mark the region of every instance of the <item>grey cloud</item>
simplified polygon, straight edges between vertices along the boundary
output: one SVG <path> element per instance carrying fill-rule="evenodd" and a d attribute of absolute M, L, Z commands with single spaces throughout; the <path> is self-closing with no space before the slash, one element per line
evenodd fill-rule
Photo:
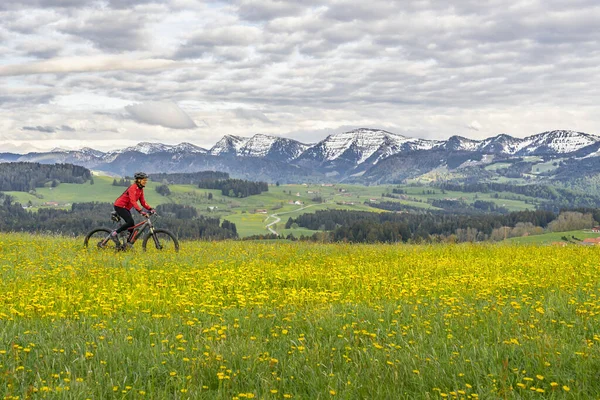
<path fill-rule="evenodd" d="M 388 18 L 393 14 L 397 14 L 404 8 L 404 4 L 400 3 L 386 1 L 382 2 L 373 1 L 367 2 L 357 2 L 348 0 L 346 1 L 342 1 L 332 2 L 328 7 L 325 17 L 330 19 L 344 21 L 351 21 L 355 20 L 364 21 Z"/>
<path fill-rule="evenodd" d="M 254 119 L 267 123 L 272 123 L 272 121 L 261 112 L 256 110 L 243 109 L 239 108 L 234 110 L 234 113 L 237 118 L 246 119 L 250 120 Z"/>
<path fill-rule="evenodd" d="M 365 32 L 361 31 L 360 27 L 353 23 L 349 23 L 345 24 L 337 24 L 328 28 L 323 31 L 323 38 L 329 42 L 340 43 L 344 43 L 363 40 L 365 36 Z"/>
<path fill-rule="evenodd" d="M 27 42 L 21 45 L 18 49 L 28 55 L 38 58 L 46 59 L 55 57 L 60 53 L 64 46 L 54 41 L 39 40 L 41 41 Z"/>
<path fill-rule="evenodd" d="M 65 125 L 62 125 L 57 127 L 49 126 L 24 126 L 20 129 L 27 131 L 37 131 L 45 133 L 54 133 L 58 131 L 70 132 L 74 132 L 77 131 L 73 128 L 69 126 Z"/>
<path fill-rule="evenodd" d="M 37 9 L 35 10 L 28 10 L 27 12 L 19 11 L 8 12 L 0 14 L 0 19 L 4 28 L 10 31 L 26 35 L 38 32 L 49 24 L 57 22 L 61 17 L 53 9 L 45 9 L 43 10 Z"/>
<path fill-rule="evenodd" d="M 298 50 L 303 54 L 307 55 L 320 57 L 324 57 L 331 51 L 338 47 L 338 45 L 334 43 L 318 38 L 313 39 L 315 40 L 309 40 L 302 44 L 298 46 Z"/>
<path fill-rule="evenodd" d="M 212 29 L 206 29 L 197 33 L 183 44 L 175 54 L 175 58 L 197 58 L 209 54 L 220 55 L 227 54 L 229 47 L 234 48 L 233 52 L 237 53 L 244 52 L 243 48 L 257 43 L 261 34 L 258 28 L 242 26 L 234 26 L 230 27 L 224 27 Z"/>
<path fill-rule="evenodd" d="M 82 6 L 82 1 L 78 0 L 20 0 L 15 2 L 11 1 L 4 1 L 0 3 L 0 10 L 16 10 L 38 8 L 73 8 Z M 98 1 L 83 0 L 84 5 L 86 2 L 88 5 L 97 4 Z"/>
<path fill-rule="evenodd" d="M 178 106 L 174 103 L 169 101 L 163 102 L 155 102 L 154 101 L 124 107 L 136 121 L 153 125 L 158 125 L 175 129 L 190 129 L 198 127 L 193 120 Z"/>
<path fill-rule="evenodd" d="M 146 5 L 151 3 L 155 3 L 159 4 L 164 2 L 160 0 L 136 0 L 133 2 L 130 0 L 108 0 L 108 3 L 110 7 L 117 9 L 127 9 L 132 7 L 132 6 L 136 7 L 142 5 Z"/>
<path fill-rule="evenodd" d="M 56 130 L 52 127 L 48 126 L 34 126 L 36 127 L 30 126 L 25 126 L 21 128 L 22 130 L 31 131 L 37 131 L 47 133 L 54 133 L 55 131 Z"/>
<path fill-rule="evenodd" d="M 40 105 L 41 104 L 48 104 L 54 99 L 54 95 L 45 93 L 12 93 L 8 92 L 10 93 L 5 95 L 0 95 L 0 104 L 5 108 L 15 108 L 26 107 L 30 108 L 32 104 Z"/>
<path fill-rule="evenodd" d="M 73 19 L 61 27 L 61 31 L 90 41 L 98 48 L 106 51 L 113 52 L 140 50 L 145 49 L 148 45 L 148 38 L 144 30 L 148 19 L 142 14 L 129 10 L 109 10 L 101 13 L 92 13 L 88 16 L 83 15 L 78 19 Z"/>
<path fill-rule="evenodd" d="M 240 18 L 251 21 L 263 21 L 285 16 L 296 15 L 304 10 L 305 6 L 301 2 L 293 1 L 269 0 L 242 0 L 239 5 L 239 12 Z"/>
<path fill-rule="evenodd" d="M 250 50 L 242 46 L 218 46 L 214 47 L 210 46 L 192 46 L 190 47 L 181 48 L 176 54 L 176 58 L 195 58 L 208 57 L 220 62 L 225 61 L 234 62 L 238 62 L 246 60 L 250 54 Z"/>
<path fill-rule="evenodd" d="M 319 14 L 311 13 L 306 13 L 301 15 L 279 18 L 269 21 L 265 23 L 265 30 L 271 32 L 291 35 L 296 34 L 296 35 L 303 32 L 316 32 L 321 31 L 324 27 L 322 18 Z"/>

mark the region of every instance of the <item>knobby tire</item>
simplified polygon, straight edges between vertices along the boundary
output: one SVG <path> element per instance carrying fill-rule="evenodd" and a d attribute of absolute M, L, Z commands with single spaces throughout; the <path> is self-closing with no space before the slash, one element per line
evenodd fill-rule
<path fill-rule="evenodd" d="M 112 232 L 112 230 L 108 228 L 98 228 L 89 232 L 86 236 L 84 240 L 84 247 L 89 248 L 94 248 L 99 249 L 98 243 Z M 111 239 L 106 244 L 104 248 L 107 249 L 114 249 L 117 247 Z M 104 235 L 96 235 L 101 232 Z"/>
<path fill-rule="evenodd" d="M 178 253 L 179 248 L 179 244 L 178 240 L 175 235 L 171 232 L 165 229 L 155 229 L 154 234 L 150 233 L 145 236 L 142 243 L 142 247 L 143 251 L 152 250 L 173 250 Z M 159 246 L 164 246 L 163 248 L 157 247 L 155 240 L 155 237 L 159 242 Z"/>

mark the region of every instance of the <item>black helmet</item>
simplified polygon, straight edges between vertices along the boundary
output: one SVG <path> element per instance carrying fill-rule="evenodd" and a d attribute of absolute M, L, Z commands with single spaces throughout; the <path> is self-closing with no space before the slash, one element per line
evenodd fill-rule
<path fill-rule="evenodd" d="M 137 180 L 147 179 L 148 177 L 148 175 L 146 173 L 142 172 L 137 172 L 134 174 L 134 178 Z"/>

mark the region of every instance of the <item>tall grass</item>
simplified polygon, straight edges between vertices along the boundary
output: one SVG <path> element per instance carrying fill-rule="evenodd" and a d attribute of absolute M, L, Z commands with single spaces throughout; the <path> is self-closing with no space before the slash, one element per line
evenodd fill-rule
<path fill-rule="evenodd" d="M 546 398 L 597 398 L 600 392 L 599 253 L 597 248 L 472 245 L 408 246 L 254 242 L 184 242 L 179 254 L 105 253 L 83 250 L 79 240 L 0 234 L 0 398 L 95 398 L 315 399 Z"/>

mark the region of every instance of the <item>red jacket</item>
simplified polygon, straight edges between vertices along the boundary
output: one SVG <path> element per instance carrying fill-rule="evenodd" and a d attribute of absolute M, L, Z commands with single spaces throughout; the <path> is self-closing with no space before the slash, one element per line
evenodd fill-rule
<path fill-rule="evenodd" d="M 151 211 L 151 206 L 147 204 L 144 197 L 143 188 L 139 188 L 137 184 L 133 183 L 115 202 L 114 205 L 120 207 L 125 208 L 129 210 L 133 207 L 139 212 L 143 210 L 137 205 L 138 199 L 143 207 Z"/>

